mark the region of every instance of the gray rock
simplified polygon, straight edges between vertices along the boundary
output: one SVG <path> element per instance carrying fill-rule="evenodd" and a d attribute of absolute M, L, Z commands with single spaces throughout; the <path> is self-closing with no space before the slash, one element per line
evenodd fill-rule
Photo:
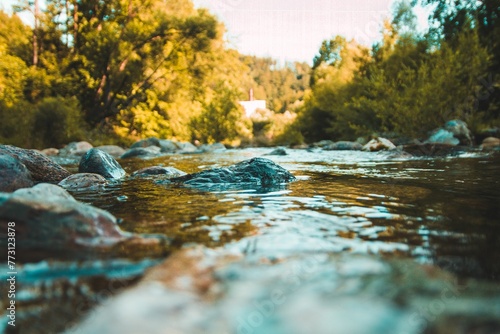
<path fill-rule="evenodd" d="M 362 150 L 364 151 L 368 151 L 372 152 L 384 150 L 391 150 L 396 149 L 396 146 L 389 140 L 385 138 L 379 137 L 374 139 L 373 139 L 363 146 Z"/>
<path fill-rule="evenodd" d="M 98 189 L 102 187 L 107 184 L 107 180 L 102 176 L 98 174 L 92 173 L 78 173 L 72 175 L 65 179 L 61 181 L 58 185 L 63 188 L 71 191 L 94 190 Z"/>
<path fill-rule="evenodd" d="M 318 147 L 323 148 L 334 144 L 334 142 L 330 140 L 322 140 L 322 141 L 314 143 L 310 146 L 314 147 Z"/>
<path fill-rule="evenodd" d="M 249 187 L 268 187 L 290 182 L 297 180 L 292 174 L 272 161 L 264 158 L 253 158 L 225 168 L 217 168 L 170 179 L 170 181 L 187 185 L 199 188 L 204 188 L 214 186 L 223 186 L 240 187 L 244 188 Z"/>
<path fill-rule="evenodd" d="M 146 139 L 140 140 L 133 144 L 130 148 L 144 148 L 152 146 L 155 146 L 160 147 L 160 141 L 159 139 L 154 137 L 151 137 Z"/>
<path fill-rule="evenodd" d="M 16 225 L 16 242 L 18 249 L 47 250 L 57 250 L 65 252 L 81 247 L 108 247 L 128 237 L 127 233 L 121 231 L 117 225 L 116 218 L 106 211 L 75 201 L 64 189 L 48 184 L 40 184 L 32 188 L 19 190 L 11 194 L 0 193 L 0 222 L 14 221 Z"/>
<path fill-rule="evenodd" d="M 6 145 L 0 145 L 0 153 L 4 153 L 12 156 L 25 165 L 28 170 L 30 171 L 32 179 L 36 182 L 58 183 L 65 178 L 71 175 L 68 171 L 42 154 L 33 150 L 19 148 L 14 146 Z"/>
<path fill-rule="evenodd" d="M 151 167 L 147 167 L 134 172 L 131 176 L 143 176 L 162 175 L 166 177 L 167 178 L 179 177 L 180 176 L 186 175 L 186 173 L 178 169 L 173 167 L 153 166 Z"/>
<path fill-rule="evenodd" d="M 463 145 L 467 145 L 469 146 L 473 144 L 473 137 L 471 132 L 468 128 L 467 124 L 463 121 L 459 120 L 451 120 L 445 123 L 444 129 L 452 133 L 454 137 L 458 139 L 460 144 Z"/>
<path fill-rule="evenodd" d="M 175 142 L 170 140 L 160 140 L 159 143 L 161 150 L 161 152 L 166 153 L 172 153 L 179 149 L 179 148 Z"/>
<path fill-rule="evenodd" d="M 115 145 L 105 145 L 96 147 L 98 149 L 102 151 L 107 153 L 112 156 L 116 159 L 121 157 L 125 152 L 125 148 L 124 150 L 122 147 Z"/>
<path fill-rule="evenodd" d="M 453 146 L 457 146 L 460 142 L 460 140 L 456 138 L 455 138 L 453 133 L 447 130 L 443 129 L 439 129 L 433 133 L 425 142 L 425 143 L 434 144 L 441 144 Z"/>
<path fill-rule="evenodd" d="M 121 159 L 134 158 L 150 158 L 159 156 L 161 152 L 161 149 L 157 146 L 151 146 L 147 147 L 142 147 L 132 148 L 126 151 L 121 157 Z"/>
<path fill-rule="evenodd" d="M 198 152 L 198 148 L 194 145 L 188 142 L 181 142 L 176 144 L 179 146 L 180 152 L 178 153 L 193 153 Z"/>
<path fill-rule="evenodd" d="M 198 149 L 199 151 L 206 152 L 218 152 L 225 151 L 226 149 L 225 145 L 221 143 L 215 143 L 213 144 L 207 144 L 201 145 Z"/>
<path fill-rule="evenodd" d="M 79 173 L 95 173 L 101 175 L 107 179 L 119 179 L 124 177 L 126 173 L 117 161 L 110 155 L 98 149 L 93 148 L 86 153 L 86 154 L 82 156 L 79 166 Z"/>
<path fill-rule="evenodd" d="M 30 173 L 26 167 L 16 159 L 10 155 L 4 153 L 0 153 L 0 192 L 11 192 L 21 188 L 25 188 L 33 186 L 33 181 L 31 177 Z"/>
<path fill-rule="evenodd" d="M 81 141 L 79 142 L 72 142 L 67 145 L 59 151 L 59 155 L 65 156 L 69 155 L 73 155 L 80 156 L 84 154 L 92 148 L 94 147 L 89 143 L 85 141 Z"/>
<path fill-rule="evenodd" d="M 264 155 L 269 156 L 283 156 L 288 155 L 285 148 L 279 147 L 270 152 Z"/>
<path fill-rule="evenodd" d="M 323 147 L 323 149 L 328 150 L 360 150 L 364 147 L 358 142 L 343 141 L 339 141 L 330 145 Z"/>

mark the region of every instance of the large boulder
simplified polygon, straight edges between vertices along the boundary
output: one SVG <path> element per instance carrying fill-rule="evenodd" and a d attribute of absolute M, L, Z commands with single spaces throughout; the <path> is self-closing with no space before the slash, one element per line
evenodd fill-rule
<path fill-rule="evenodd" d="M 279 185 L 297 180 L 290 172 L 268 159 L 262 158 L 253 158 L 225 168 L 217 168 L 170 179 L 171 182 L 180 183 L 190 186 L 200 188 L 224 186 L 237 187 L 267 187 Z"/>
<path fill-rule="evenodd" d="M 86 154 L 82 156 L 79 166 L 79 173 L 93 173 L 101 175 L 107 179 L 120 179 L 124 177 L 126 173 L 119 163 L 110 155 L 107 153 L 98 149 L 93 148 L 86 153 Z"/>
<path fill-rule="evenodd" d="M 61 181 L 58 185 L 63 188 L 70 191 L 96 190 L 102 187 L 107 184 L 107 180 L 101 175 L 93 173 L 78 173 L 72 175 L 65 179 Z"/>
<path fill-rule="evenodd" d="M 396 149 L 396 146 L 389 140 L 385 138 L 379 137 L 369 141 L 368 143 L 363 146 L 362 150 L 365 151 L 369 151 L 371 152 L 385 150 L 391 150 Z"/>
<path fill-rule="evenodd" d="M 146 139 L 140 140 L 133 144 L 130 148 L 145 148 L 151 146 L 155 146 L 160 147 L 160 141 L 159 139 L 154 137 L 151 137 Z"/>
<path fill-rule="evenodd" d="M 64 252 L 75 247 L 107 247 L 130 236 L 118 228 L 116 218 L 108 212 L 77 201 L 63 189 L 54 185 L 41 183 L 32 188 L 18 190 L 11 194 L 0 193 L 0 224 L 3 230 L 7 222 L 15 222 L 16 234 L 16 244 L 19 249 L 24 249 L 52 251 L 58 250 Z"/>
<path fill-rule="evenodd" d="M 447 122 L 446 121 L 444 128 L 446 130 L 450 132 L 454 135 L 454 137 L 458 139 L 460 144 L 463 145 L 471 146 L 473 143 L 473 137 L 471 132 L 468 128 L 467 124 L 463 121 L 459 120 L 451 120 Z"/>
<path fill-rule="evenodd" d="M 36 182 L 46 182 L 55 184 L 72 174 L 56 163 L 51 160 L 43 154 L 34 150 L 18 148 L 18 147 L 7 145 L 0 145 L 0 153 L 11 155 L 24 165 L 30 172 L 32 179 Z"/>
<path fill-rule="evenodd" d="M 80 156 L 84 154 L 92 148 L 94 147 L 89 143 L 85 141 L 81 141 L 79 142 L 72 142 L 67 145 L 59 151 L 59 155 L 65 156 L 70 155 Z"/>
<path fill-rule="evenodd" d="M 98 149 L 109 154 L 115 158 L 115 159 L 119 158 L 125 153 L 125 149 L 122 148 L 122 147 L 115 145 L 105 145 L 96 147 Z"/>
<path fill-rule="evenodd" d="M 121 159 L 136 158 L 151 158 L 159 156 L 161 154 L 161 150 L 160 147 L 156 146 L 150 146 L 148 147 L 140 147 L 132 148 L 126 151 L 121 157 Z"/>
<path fill-rule="evenodd" d="M 33 186 L 34 183 L 28 170 L 25 166 L 16 159 L 10 155 L 4 153 L 0 153 L 0 192 L 11 192 L 21 188 L 25 188 Z"/>

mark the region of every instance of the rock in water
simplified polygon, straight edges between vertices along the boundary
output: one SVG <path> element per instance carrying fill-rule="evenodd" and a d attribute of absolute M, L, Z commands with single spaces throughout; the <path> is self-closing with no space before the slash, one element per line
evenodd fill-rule
<path fill-rule="evenodd" d="M 25 188 L 33 186 L 33 181 L 29 172 L 27 168 L 15 158 L 8 154 L 0 153 L 0 191 L 7 192 L 11 192 L 21 188 Z"/>
<path fill-rule="evenodd" d="M 385 150 L 391 150 L 396 149 L 396 146 L 389 140 L 385 138 L 379 137 L 375 139 L 373 139 L 363 146 L 362 150 L 365 151 L 369 151 L 371 152 Z"/>
<path fill-rule="evenodd" d="M 34 150 L 24 149 L 8 145 L 0 145 L 0 153 L 4 153 L 12 156 L 25 165 L 28 170 L 30 171 L 32 179 L 36 182 L 58 183 L 65 178 L 71 175 L 68 171 L 42 154 Z"/>
<path fill-rule="evenodd" d="M 92 173 L 79 173 L 72 175 L 65 179 L 61 181 L 58 185 L 64 189 L 72 191 L 93 190 L 99 189 L 107 183 L 106 179 L 102 176 L 98 174 Z"/>
<path fill-rule="evenodd" d="M 171 182 L 181 183 L 198 188 L 203 188 L 220 185 L 227 185 L 239 187 L 247 187 L 251 186 L 264 187 L 274 186 L 294 181 L 297 179 L 289 172 L 269 159 L 261 158 L 253 158 L 225 168 L 217 168 L 183 176 L 170 179 Z"/>
<path fill-rule="evenodd" d="M 79 142 L 72 142 L 67 145 L 62 149 L 60 150 L 59 155 L 65 156 L 72 155 L 80 156 L 84 154 L 93 147 L 91 144 L 85 141 L 81 141 Z"/>
<path fill-rule="evenodd" d="M 156 157 L 160 155 L 161 150 L 159 147 L 155 146 L 150 146 L 148 147 L 140 147 L 132 148 L 126 151 L 121 157 L 121 159 L 134 158 L 151 158 Z"/>
<path fill-rule="evenodd" d="M 454 146 L 458 145 L 460 142 L 460 140 L 454 137 L 453 133 L 447 130 L 443 129 L 439 129 L 433 133 L 425 143 L 434 144 L 440 144 Z"/>
<path fill-rule="evenodd" d="M 115 145 L 102 145 L 104 146 L 100 146 L 96 147 L 96 148 L 109 154 L 115 158 L 115 159 L 119 158 L 125 153 L 125 149 L 122 148 L 122 147 Z"/>
<path fill-rule="evenodd" d="M 126 173 L 119 163 L 109 154 L 98 149 L 92 148 L 84 155 L 82 157 L 80 161 L 79 168 L 79 173 L 93 173 L 101 175 L 107 179 L 119 179 L 124 177 Z"/>
<path fill-rule="evenodd" d="M 179 177 L 180 176 L 186 175 L 186 173 L 178 169 L 173 167 L 153 166 L 149 167 L 143 168 L 133 173 L 132 176 L 148 176 L 161 175 L 167 178 Z"/>
<path fill-rule="evenodd" d="M 471 146 L 473 143 L 473 137 L 471 132 L 468 128 L 467 124 L 463 121 L 459 120 L 451 120 L 445 123 L 444 129 L 452 133 L 454 137 L 458 139 L 460 144 L 463 145 Z"/>
<path fill-rule="evenodd" d="M 162 147 L 160 145 L 160 141 L 159 139 L 154 137 L 150 137 L 150 138 L 140 140 L 129 147 L 132 148 L 144 148 L 152 146 Z"/>
<path fill-rule="evenodd" d="M 94 207 L 77 201 L 63 189 L 57 186 L 49 184 L 39 184 L 33 188 L 21 189 L 11 194 L 0 193 L 0 221 L 2 226 L 4 222 L 12 221 L 16 222 L 16 238 L 20 249 L 26 249 L 54 251 L 67 251 L 69 247 L 85 247 L 110 246 L 130 236 L 118 228 L 116 218 L 106 211 Z"/>
<path fill-rule="evenodd" d="M 274 155 L 275 156 L 284 156 L 288 155 L 288 154 L 285 148 L 281 147 L 279 147 L 270 152 L 264 155 L 270 156 Z"/>

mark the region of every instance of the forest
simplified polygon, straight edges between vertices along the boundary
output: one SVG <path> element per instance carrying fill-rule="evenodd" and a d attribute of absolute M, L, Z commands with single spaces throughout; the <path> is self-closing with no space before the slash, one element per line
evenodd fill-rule
<path fill-rule="evenodd" d="M 475 133 L 500 125 L 500 99 L 498 77 L 500 66 L 500 6 L 496 0 L 472 1 L 423 0 L 399 1 L 394 5 L 392 18 L 384 23 L 380 41 L 369 48 L 338 35 L 324 41 L 310 67 L 307 63 L 278 64 L 274 59 L 244 55 L 226 45 L 224 25 L 209 11 L 195 8 L 191 0 L 46 0 L 46 10 L 40 11 L 36 1 L 19 0 L 13 15 L 0 13 L 0 142 L 30 148 L 60 147 L 71 141 L 86 140 L 94 144 L 128 144 L 142 138 L 154 137 L 206 143 L 222 142 L 228 145 L 293 145 L 323 140 L 354 140 L 359 137 L 375 136 L 421 138 L 450 119 L 463 119 Z M 247 99 L 251 88 L 256 99 L 267 100 L 267 108 L 247 119 L 238 101 Z M 416 18 L 413 10 L 416 5 L 431 6 L 430 30 L 422 34 L 416 33 Z M 18 16 L 18 12 L 30 12 L 35 20 L 33 26 L 23 23 Z"/>

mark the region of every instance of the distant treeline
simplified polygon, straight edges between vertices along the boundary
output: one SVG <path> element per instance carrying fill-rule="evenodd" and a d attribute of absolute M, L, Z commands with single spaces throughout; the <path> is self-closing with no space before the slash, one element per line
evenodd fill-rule
<path fill-rule="evenodd" d="M 14 11 L 31 13 L 34 18 L 34 27 L 24 24 L 17 15 L 0 14 L 0 142 L 29 147 L 61 146 L 72 140 L 85 139 L 94 143 L 115 142 L 126 144 L 137 139 L 151 136 L 208 142 L 218 141 L 251 143 L 254 137 L 261 135 L 271 141 L 275 135 L 273 129 L 284 129 L 280 115 L 291 105 L 302 98 L 309 81 L 310 66 L 304 63 L 289 64 L 279 68 L 274 60 L 245 56 L 226 47 L 223 39 L 224 27 L 214 16 L 204 9 L 195 9 L 190 0 L 113 0 L 105 1 L 83 0 L 46 0 L 46 10 L 40 12 L 35 1 L 19 1 Z M 264 119 L 260 118 L 256 134 L 253 128 L 253 121 L 243 118 L 244 112 L 237 100 L 248 100 L 248 92 L 253 87 L 256 99 L 267 99 L 269 107 L 277 113 L 264 112 Z"/>
<path fill-rule="evenodd" d="M 420 0 L 421 4 L 434 6 L 430 32 L 418 36 L 412 9 L 418 2 L 400 1 L 395 7 L 392 21 L 385 22 L 382 40 L 370 49 L 338 36 L 324 41 L 311 67 L 305 63 L 294 63 L 279 67 L 273 59 L 242 55 L 226 46 L 224 40 L 224 27 L 209 11 L 194 8 L 190 0 L 46 0 L 46 10 L 39 12 L 36 2 L 20 0 L 15 12 L 31 12 L 34 18 L 34 27 L 24 24 L 18 16 L 0 12 L 0 142 L 26 147 L 59 147 L 70 141 L 84 139 L 96 144 L 110 143 L 127 144 L 138 139 L 152 136 L 204 142 L 222 141 L 231 144 L 295 144 L 326 139 L 354 139 L 359 136 L 390 134 L 397 136 L 420 137 L 450 119 L 461 118 L 474 130 L 499 125 L 500 103 L 498 78 L 500 58 L 499 4 L 497 0 L 472 1 Z M 250 89 L 254 90 L 254 98 L 267 100 L 268 110 L 260 110 L 248 120 L 237 100 L 246 100 Z"/>
<path fill-rule="evenodd" d="M 413 12 L 413 6 L 418 5 L 418 0 L 396 2 L 392 21 L 385 21 L 382 40 L 369 49 L 340 37 L 324 41 L 313 63 L 310 89 L 307 93 L 297 121 L 290 131 L 295 133 L 296 140 L 316 141 L 322 139 L 355 139 L 360 136 L 382 135 L 413 138 L 425 138 L 431 130 L 443 125 L 448 119 L 460 119 L 467 122 L 472 131 L 481 131 L 489 127 L 500 126 L 500 84 L 498 80 L 500 65 L 500 2 L 493 0 L 474 1 L 420 0 L 420 5 L 433 6 L 429 32 L 422 35 L 417 34 L 416 18 Z"/>

